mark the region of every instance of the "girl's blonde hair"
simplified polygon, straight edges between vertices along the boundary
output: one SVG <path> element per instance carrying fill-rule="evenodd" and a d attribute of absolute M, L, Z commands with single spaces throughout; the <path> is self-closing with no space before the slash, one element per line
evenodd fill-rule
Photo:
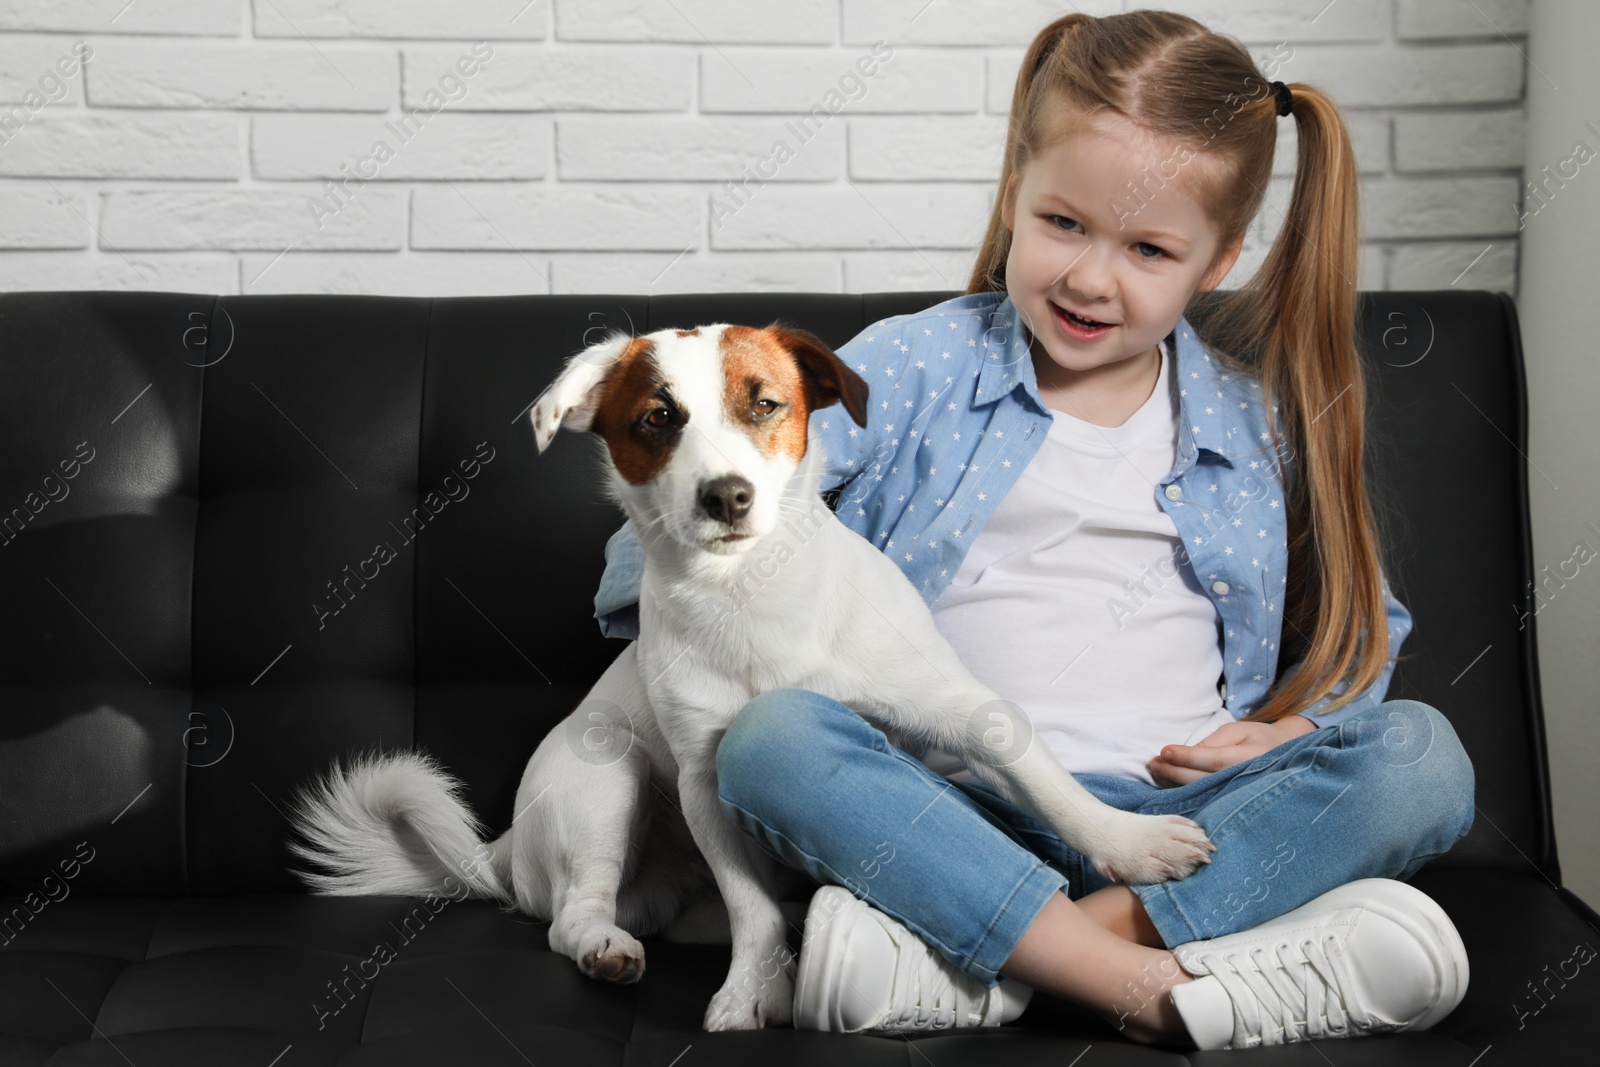
<path fill-rule="evenodd" d="M 1222 362 L 1259 379 L 1278 418 L 1270 420 L 1272 454 L 1283 457 L 1282 422 L 1298 478 L 1286 468 L 1288 549 L 1280 665 L 1291 651 L 1304 656 L 1297 670 L 1281 671 L 1266 699 L 1246 721 L 1274 721 L 1330 696 L 1329 710 L 1343 706 L 1379 680 L 1389 655 L 1379 542 L 1363 473 L 1365 392 L 1355 324 L 1359 236 L 1357 172 L 1347 131 L 1335 103 L 1313 85 L 1291 83 L 1299 147 L 1295 179 L 1283 228 L 1257 273 L 1237 291 L 1212 293 L 1214 304 L 1194 327 Z M 1143 9 L 1099 18 L 1075 12 L 1055 20 L 1038 33 L 1023 59 L 1014 91 L 999 191 L 966 293 L 1003 291 L 1011 236 L 1001 216 L 1008 185 L 1027 165 L 1098 112 L 1111 112 L 1172 145 L 1190 148 L 1191 187 L 1221 235 L 1218 258 L 1245 233 L 1265 198 L 1276 144 L 1278 119 L 1274 94 L 1244 46 L 1181 14 Z"/>

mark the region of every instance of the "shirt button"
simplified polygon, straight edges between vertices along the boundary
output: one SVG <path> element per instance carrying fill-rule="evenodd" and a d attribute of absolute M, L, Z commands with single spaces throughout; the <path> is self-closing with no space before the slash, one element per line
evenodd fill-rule
<path fill-rule="evenodd" d="M 1165 489 L 1165 496 L 1170 500 L 1176 502 L 1182 499 L 1182 488 L 1176 484 L 1170 484 Z"/>
<path fill-rule="evenodd" d="M 1230 587 L 1228 583 L 1223 581 L 1217 581 L 1212 584 L 1212 591 L 1217 594 L 1222 595 L 1227 595 L 1230 591 Z"/>

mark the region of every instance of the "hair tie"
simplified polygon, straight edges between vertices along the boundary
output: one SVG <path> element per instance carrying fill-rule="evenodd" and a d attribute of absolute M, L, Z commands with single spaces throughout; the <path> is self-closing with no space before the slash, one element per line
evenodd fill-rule
<path fill-rule="evenodd" d="M 1280 81 L 1274 81 L 1269 84 L 1276 98 L 1276 114 L 1281 117 L 1289 114 L 1293 106 L 1293 97 L 1287 85 Z"/>

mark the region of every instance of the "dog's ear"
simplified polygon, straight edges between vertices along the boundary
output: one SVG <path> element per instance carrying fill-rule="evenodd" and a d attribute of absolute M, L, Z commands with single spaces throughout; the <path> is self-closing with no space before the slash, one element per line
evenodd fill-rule
<path fill-rule="evenodd" d="M 595 416 L 604 384 L 623 354 L 636 339 L 625 332 L 617 332 L 572 357 L 555 380 L 539 396 L 530 409 L 530 420 L 534 430 L 537 449 L 541 454 L 546 450 L 559 428 L 580 432 L 589 430 Z"/>
<path fill-rule="evenodd" d="M 864 428 L 867 424 L 866 407 L 869 395 L 868 385 L 857 373 L 846 367 L 829 346 L 813 334 L 802 329 L 775 324 L 768 328 L 794 357 L 806 388 L 808 408 L 813 411 L 840 402 L 857 425 Z"/>

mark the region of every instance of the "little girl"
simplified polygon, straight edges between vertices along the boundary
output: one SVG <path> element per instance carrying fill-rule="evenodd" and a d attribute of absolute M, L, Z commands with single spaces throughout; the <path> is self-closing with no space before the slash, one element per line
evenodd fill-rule
<path fill-rule="evenodd" d="M 861 431 L 835 407 L 814 416 L 840 518 L 891 556 L 926 597 L 939 627 L 972 673 L 1029 714 L 1023 723 L 996 721 L 1004 743 L 1044 743 L 1095 795 L 1124 810 L 1192 817 L 1217 846 L 1210 862 L 1181 881 L 1115 885 L 1042 826 L 940 751 L 904 752 L 842 703 L 799 688 L 764 692 L 743 709 L 718 745 L 719 790 L 728 817 L 817 882 L 796 975 L 795 1026 L 856 1031 L 1002 1024 L 1018 1017 L 1035 987 L 1088 1006 L 1134 1041 L 1228 1049 L 1432 1026 L 1461 1001 L 1469 972 L 1460 939 L 1441 907 L 1402 880 L 1453 845 L 1473 823 L 1473 770 L 1446 718 L 1421 702 L 1382 699 L 1411 617 L 1387 589 L 1362 470 L 1364 391 L 1355 335 L 1358 176 L 1338 108 L 1312 85 L 1268 82 L 1242 45 L 1176 13 L 1139 10 L 1101 18 L 1072 13 L 1045 26 L 1022 59 L 998 194 L 967 294 L 919 313 L 880 321 L 838 351 L 870 384 L 869 426 Z M 1196 293 L 1214 289 L 1234 263 L 1267 189 L 1281 115 L 1297 122 L 1299 161 L 1287 216 L 1261 270 L 1195 326 L 1183 316 Z M 614 537 L 597 605 L 605 632 L 624 637 L 639 573 Z"/>

